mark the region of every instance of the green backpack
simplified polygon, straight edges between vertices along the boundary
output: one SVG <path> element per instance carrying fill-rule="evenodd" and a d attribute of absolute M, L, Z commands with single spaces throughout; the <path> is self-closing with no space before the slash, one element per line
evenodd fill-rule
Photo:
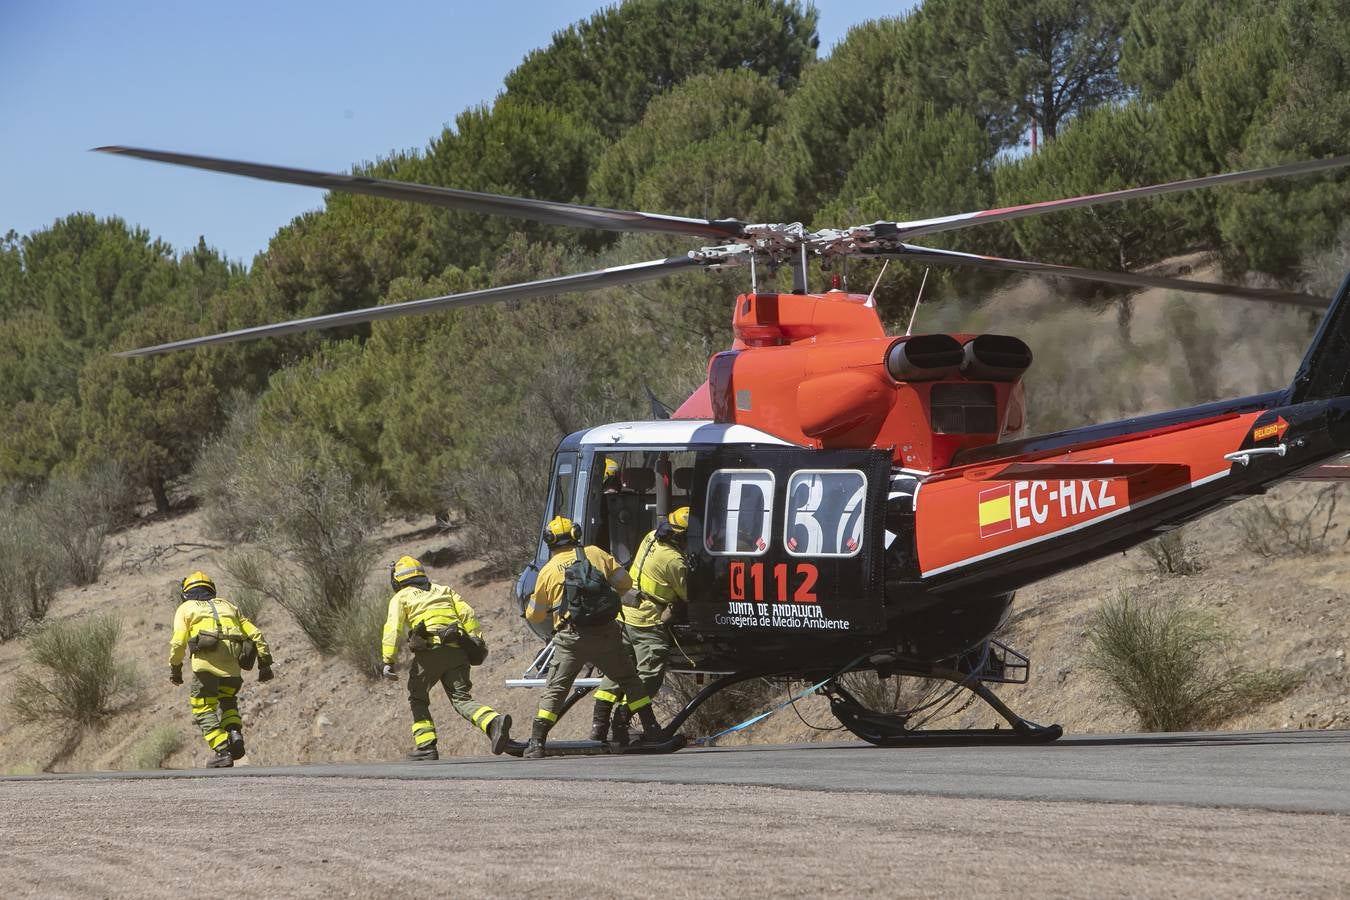
<path fill-rule="evenodd" d="M 580 626 L 593 625 L 615 620 L 621 607 L 620 597 L 598 569 L 593 566 L 585 556 L 582 547 L 577 547 L 576 552 L 577 561 L 564 570 L 562 613 L 564 620 Z"/>

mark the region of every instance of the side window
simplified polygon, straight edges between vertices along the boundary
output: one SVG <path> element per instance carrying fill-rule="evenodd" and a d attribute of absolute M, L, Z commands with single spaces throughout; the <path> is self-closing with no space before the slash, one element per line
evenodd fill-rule
<path fill-rule="evenodd" d="M 793 474 L 788 484 L 784 542 L 787 552 L 794 556 L 820 556 L 851 557 L 860 552 L 863 534 L 867 480 L 863 472 L 855 470 L 800 470 Z"/>
<path fill-rule="evenodd" d="M 771 471 L 758 469 L 750 470 L 728 469 L 715 472 L 709 480 L 707 505 L 704 520 L 704 542 L 708 552 L 713 555 L 762 555 L 767 551 L 771 534 L 774 477 Z"/>
<path fill-rule="evenodd" d="M 575 457 L 572 453 L 559 457 L 554 475 L 554 481 L 550 506 L 549 519 L 560 515 L 571 518 L 571 512 L 575 474 Z"/>

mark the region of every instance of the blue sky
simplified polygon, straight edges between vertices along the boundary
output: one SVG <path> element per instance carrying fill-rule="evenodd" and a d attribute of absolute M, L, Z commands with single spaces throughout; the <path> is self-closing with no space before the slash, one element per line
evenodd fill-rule
<path fill-rule="evenodd" d="M 516 2 L 356 3 L 346 0 L 215 4 L 160 0 L 117 3 L 89 0 L 0 0 L 0 230 L 30 233 L 75 210 L 120 216 L 183 250 L 201 235 L 234 260 L 250 261 L 278 228 L 300 212 L 322 205 L 320 191 L 221 176 L 88 153 L 90 147 L 120 143 L 339 171 L 399 149 L 424 147 L 460 110 L 495 98 L 504 77 L 530 49 L 546 45 L 553 33 L 607 5 L 597 0 L 520 0 Z M 844 0 L 818 0 L 822 57 L 856 23 L 915 6 L 913 0 L 873 4 Z"/>

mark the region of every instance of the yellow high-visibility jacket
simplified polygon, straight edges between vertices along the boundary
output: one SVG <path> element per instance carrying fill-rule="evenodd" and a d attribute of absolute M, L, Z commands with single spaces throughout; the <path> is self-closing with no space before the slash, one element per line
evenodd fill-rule
<path fill-rule="evenodd" d="M 170 646 L 169 664 L 176 667 L 182 664 L 189 640 L 195 638 L 203 631 L 210 631 L 236 638 L 246 637 L 256 644 L 259 664 L 270 665 L 272 660 L 269 648 L 260 630 L 229 601 L 218 596 L 212 600 L 184 600 L 176 610 Z M 208 671 L 222 677 L 239 677 L 241 673 L 238 657 L 243 640 L 222 639 L 212 650 L 197 650 L 192 655 L 192 671 Z M 212 603 L 215 607 L 215 616 L 212 611 Z"/>
<path fill-rule="evenodd" d="M 687 599 L 687 565 L 682 553 L 670 544 L 658 540 L 653 530 L 640 543 L 629 571 L 631 577 L 639 592 L 640 604 L 636 607 L 622 606 L 621 617 L 625 623 L 637 627 L 654 627 L 661 624 L 660 617 L 664 609 L 671 604 Z"/>
<path fill-rule="evenodd" d="M 577 561 L 575 546 L 570 545 L 554 551 L 549 560 L 541 569 L 536 580 L 535 588 L 526 607 L 525 616 L 528 621 L 536 623 L 546 621 L 552 615 L 552 623 L 555 630 L 560 627 L 559 614 L 564 595 L 565 570 Z M 621 594 L 632 588 L 632 580 L 628 572 L 623 569 L 614 557 L 599 547 L 593 545 L 584 547 L 584 553 L 588 561 L 601 572 L 615 590 Z"/>
<path fill-rule="evenodd" d="M 405 628 L 411 629 L 423 624 L 428 632 L 436 631 L 451 623 L 458 623 L 464 634 L 475 635 L 480 634 L 481 628 L 473 609 L 459 594 L 449 587 L 433 583 L 428 591 L 412 586 L 402 588 L 390 598 L 382 639 L 382 659 L 387 664 L 393 664 L 397 657 L 397 643 Z M 430 640 L 431 647 L 440 646 L 440 638 L 432 636 Z"/>

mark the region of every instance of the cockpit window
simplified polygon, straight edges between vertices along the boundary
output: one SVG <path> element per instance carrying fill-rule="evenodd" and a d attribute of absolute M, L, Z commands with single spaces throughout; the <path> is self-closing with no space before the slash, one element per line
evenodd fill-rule
<path fill-rule="evenodd" d="M 707 503 L 704 519 L 704 541 L 707 551 L 713 555 L 741 555 L 758 556 L 767 552 L 771 535 L 774 488 L 774 473 L 761 469 L 724 469 L 714 473 L 708 482 Z"/>

